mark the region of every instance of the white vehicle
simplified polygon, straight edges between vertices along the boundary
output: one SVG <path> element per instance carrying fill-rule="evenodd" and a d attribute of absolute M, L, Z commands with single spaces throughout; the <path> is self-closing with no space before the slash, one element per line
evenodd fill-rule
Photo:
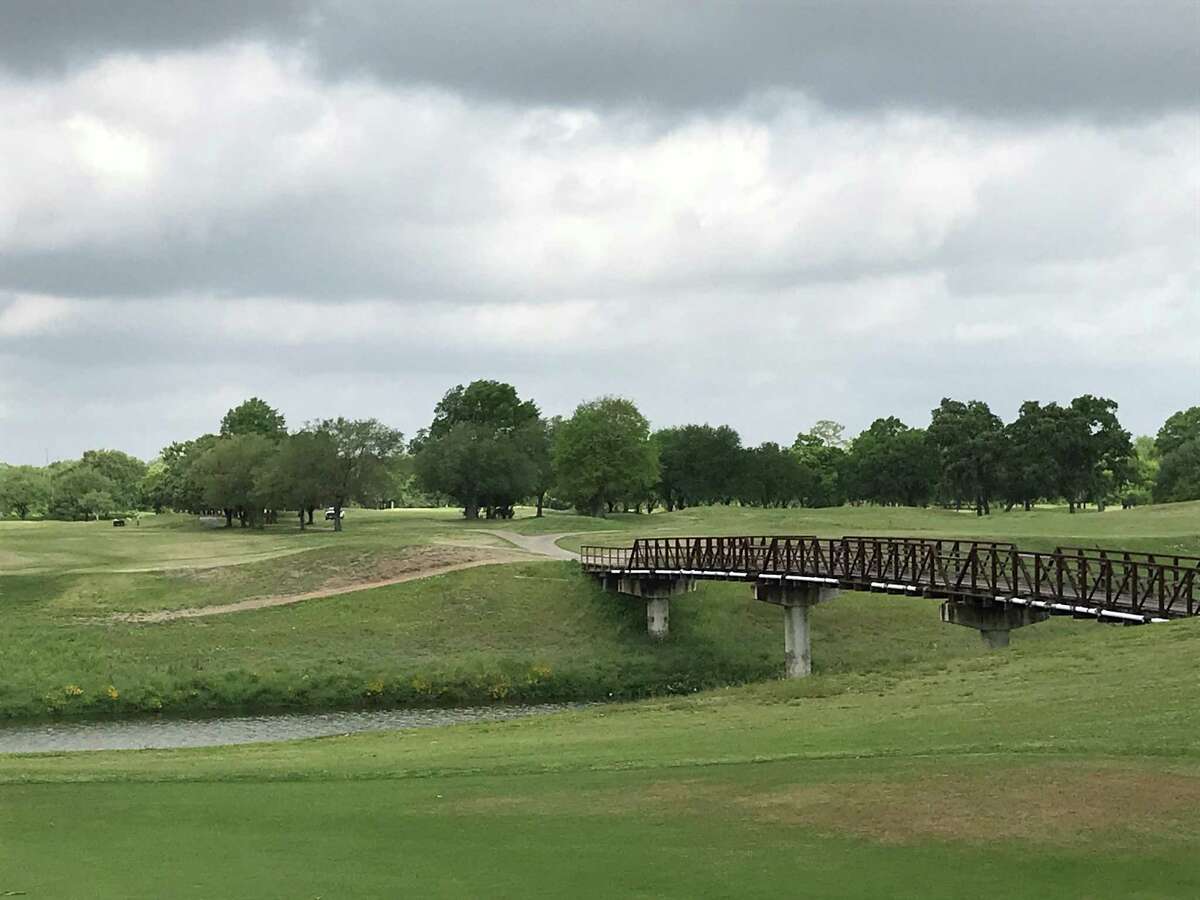
<path fill-rule="evenodd" d="M 335 517 L 344 519 L 346 510 L 342 509 L 339 516 L 336 509 L 333 506 L 326 509 L 324 518 L 327 522 L 335 519 Z"/>

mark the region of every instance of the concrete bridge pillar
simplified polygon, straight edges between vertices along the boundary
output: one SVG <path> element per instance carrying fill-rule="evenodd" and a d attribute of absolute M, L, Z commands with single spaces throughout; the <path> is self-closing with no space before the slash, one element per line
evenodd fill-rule
<path fill-rule="evenodd" d="M 681 576 L 647 576 L 617 575 L 604 578 L 604 588 L 611 592 L 644 599 L 646 603 L 647 633 L 655 640 L 665 639 L 669 633 L 669 605 L 670 597 L 696 590 L 695 579 Z"/>
<path fill-rule="evenodd" d="M 772 603 L 784 607 L 785 669 L 787 678 L 802 678 L 811 674 L 811 639 L 809 617 L 809 610 L 817 604 L 834 598 L 838 593 L 838 589 L 813 585 L 795 585 L 776 582 L 759 582 L 754 585 L 755 600 Z"/>
<path fill-rule="evenodd" d="M 1044 621 L 1050 616 L 1046 611 L 995 601 L 968 598 L 946 600 L 941 607 L 942 622 L 973 628 L 979 631 L 985 645 L 990 651 L 1009 647 L 1011 630 Z"/>

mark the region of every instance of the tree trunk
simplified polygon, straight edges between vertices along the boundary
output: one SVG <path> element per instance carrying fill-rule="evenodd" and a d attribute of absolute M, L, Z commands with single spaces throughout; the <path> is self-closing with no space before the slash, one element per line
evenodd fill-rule
<path fill-rule="evenodd" d="M 311 506 L 307 508 L 307 523 L 310 525 L 314 524 L 313 516 L 314 516 L 315 507 Z"/>
<path fill-rule="evenodd" d="M 233 510 L 227 507 L 224 511 L 224 515 L 226 520 L 225 528 L 232 528 Z"/>
<path fill-rule="evenodd" d="M 299 520 L 300 530 L 305 531 L 306 526 L 305 511 L 302 507 L 299 511 Z"/>
<path fill-rule="evenodd" d="M 341 517 L 342 509 L 340 503 L 334 504 L 334 532 L 342 532 L 342 521 Z"/>
<path fill-rule="evenodd" d="M 537 495 L 536 504 L 536 512 L 535 517 L 539 518 L 543 517 L 543 512 L 544 500 L 546 492 L 543 491 Z"/>
<path fill-rule="evenodd" d="M 465 505 L 464 510 L 464 517 L 469 520 L 478 520 L 480 508 L 477 503 L 471 502 Z"/>

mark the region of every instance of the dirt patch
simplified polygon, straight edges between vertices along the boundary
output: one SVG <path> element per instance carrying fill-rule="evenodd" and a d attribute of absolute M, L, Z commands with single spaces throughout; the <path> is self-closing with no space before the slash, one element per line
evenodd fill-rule
<path fill-rule="evenodd" d="M 1200 777 L 1125 769 L 1083 769 L 1054 766 L 969 774 L 931 776 L 905 781 L 871 781 L 799 785 L 750 793 L 736 786 L 704 781 L 662 781 L 626 790 L 586 790 L 533 797 L 503 796 L 462 799 L 445 804 L 452 814 L 520 814 L 658 818 L 719 815 L 769 827 L 794 827 L 858 836 L 883 843 L 902 845 L 936 840 L 985 844 L 999 840 L 1026 841 L 1062 846 L 1079 845 L 1117 834 L 1121 840 L 1147 846 L 1167 840 L 1194 843 L 1200 832 Z"/>
<path fill-rule="evenodd" d="M 160 623 L 183 619 L 198 618 L 285 605 L 402 583 L 490 564 L 524 562 L 537 557 L 522 552 L 482 548 L 470 549 L 434 546 L 421 548 L 397 557 L 365 556 L 359 565 L 354 560 L 331 570 L 318 589 L 300 593 L 256 597 L 226 604 L 142 613 L 119 614 L 112 617 L 116 621 L 139 623 Z"/>
<path fill-rule="evenodd" d="M 1088 770 L 1053 768 L 1006 769 L 980 775 L 945 775 L 900 782 L 872 782 L 831 785 L 802 785 L 736 801 L 755 819 L 777 824 L 800 825 L 856 834 L 887 843 L 902 843 L 930 839 L 967 841 L 1024 840 L 1066 845 L 1080 842 L 1100 833 L 1118 831 L 1131 839 L 1177 833 L 1181 838 L 1200 829 L 1200 778 L 1140 771 Z"/>

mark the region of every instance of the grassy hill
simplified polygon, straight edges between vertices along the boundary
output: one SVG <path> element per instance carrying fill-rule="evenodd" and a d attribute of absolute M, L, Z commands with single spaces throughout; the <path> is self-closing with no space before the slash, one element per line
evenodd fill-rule
<path fill-rule="evenodd" d="M 413 565 L 484 559 L 504 542 L 479 531 L 490 523 L 465 523 L 452 510 L 388 512 L 353 511 L 343 535 L 322 526 L 302 534 L 290 522 L 261 532 L 207 528 L 187 517 L 159 516 L 121 530 L 102 523 L 0 523 L 0 608 L 6 628 L 0 647 L 0 718 L 166 713 L 638 697 L 754 681 L 780 674 L 782 659 L 779 610 L 751 602 L 746 586 L 710 584 L 673 604 L 671 639 L 662 647 L 646 641 L 642 605 L 603 594 L 569 564 L 542 562 L 496 565 L 286 606 L 161 623 L 136 623 L 122 615 L 199 607 L 374 582 Z M 598 520 L 562 514 L 489 524 L 528 533 L 590 532 L 562 541 L 568 546 L 587 540 L 620 544 L 638 534 L 725 533 L 910 533 L 995 537 L 1037 547 L 1082 543 L 1200 554 L 1200 503 L 1102 513 L 1017 512 L 984 518 L 940 510 L 845 508 L 834 510 L 750 510 L 720 507 Z M 815 614 L 814 655 L 818 674 L 918 668 L 980 653 L 974 633 L 938 623 L 936 603 L 848 594 Z M 1088 625 L 1057 621 L 1015 633 L 1017 643 L 1035 643 Z"/>
<path fill-rule="evenodd" d="M 1200 621 L 1159 627 L 1083 629 L 988 656 L 966 656 L 908 670 L 830 675 L 802 683 L 777 682 L 514 722 L 233 748 L 0 758 L 0 887 L 40 897 L 101 897 L 173 897 L 596 896 L 1182 898 L 1200 895 L 1200 723 L 1193 698 Z"/>

